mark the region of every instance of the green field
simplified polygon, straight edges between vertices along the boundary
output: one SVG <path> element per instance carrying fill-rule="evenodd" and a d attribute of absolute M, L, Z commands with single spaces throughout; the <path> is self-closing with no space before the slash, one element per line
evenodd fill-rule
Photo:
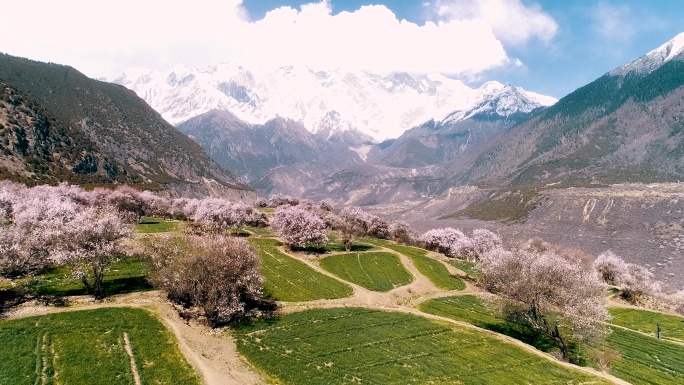
<path fill-rule="evenodd" d="M 384 247 L 400 253 L 409 257 L 418 256 L 427 256 L 427 250 L 409 246 L 399 245 L 390 241 L 381 239 L 373 238 L 366 237 L 359 240 L 359 242 L 365 243 L 376 246 Z"/>
<path fill-rule="evenodd" d="M 684 384 L 684 346 L 618 328 L 612 328 L 613 332 L 607 338 L 607 347 L 616 351 L 621 355 L 620 359 L 612 363 L 611 374 L 624 379 L 636 385 L 647 384 Z M 426 301 L 419 306 L 422 311 L 470 323 L 477 326 L 511 336 L 545 351 L 553 348 L 552 341 L 535 336 L 534 332 L 510 325 L 485 306 L 479 298 L 472 296 L 457 296 Z M 610 313 L 618 316 L 611 322 L 639 330 L 640 325 L 651 325 L 651 332 L 655 337 L 655 323 L 651 324 L 654 320 L 661 321 L 664 332 L 670 328 L 674 332 L 676 319 L 681 324 L 681 318 L 641 310 L 623 309 L 611 309 Z"/>
<path fill-rule="evenodd" d="M 155 233 L 172 232 L 180 230 L 180 221 L 169 221 L 159 218 L 143 217 L 140 223 L 135 226 L 135 232 L 140 233 Z"/>
<path fill-rule="evenodd" d="M 635 385 L 679 385 L 684 384 L 684 346 L 618 328 L 613 328 L 613 332 L 607 337 L 608 346 L 620 352 L 621 358 L 613 362 L 611 374 L 626 380 Z"/>
<path fill-rule="evenodd" d="M 495 310 L 488 307 L 483 300 L 476 296 L 470 295 L 464 295 L 432 299 L 422 303 L 417 307 L 423 312 L 437 315 L 452 319 L 469 323 L 479 327 L 500 333 L 512 337 L 535 347 L 540 350 L 548 352 L 557 349 L 550 338 L 543 336 L 532 330 L 513 324 L 508 323 L 503 319 L 495 314 Z"/>
<path fill-rule="evenodd" d="M 345 246 L 342 241 L 341 235 L 337 232 L 327 232 L 328 241 L 324 247 L 325 251 L 330 252 L 346 252 Z M 355 237 L 351 247 L 351 251 L 356 252 L 375 250 L 378 248 L 365 242 L 366 238 L 359 238 L 361 239 Z"/>
<path fill-rule="evenodd" d="M 0 384 L 22 385 L 47 384 L 134 384 L 131 366 L 131 359 L 125 349 L 124 332 L 128 338 L 137 370 L 142 384 L 200 384 L 199 379 L 180 352 L 172 334 L 147 310 L 129 308 L 106 308 L 97 310 L 67 312 L 0 322 L 0 380 Z"/>
<path fill-rule="evenodd" d="M 368 243 L 377 246 L 385 247 L 411 258 L 414 264 L 421 274 L 425 275 L 437 287 L 444 290 L 461 290 L 465 289 L 465 283 L 460 279 L 450 274 L 444 265 L 439 261 L 427 256 L 427 250 L 415 247 L 401 245 L 385 240 L 370 238 L 363 238 L 362 242 Z"/>
<path fill-rule="evenodd" d="M 311 384 L 530 384 L 609 384 L 605 381 L 576 371 L 571 371 L 513 345 L 470 329 L 434 322 L 420 316 L 358 308 L 339 308 L 310 310 L 286 315 L 276 319 L 262 321 L 235 329 L 239 352 L 261 371 L 277 383 L 304 385 Z"/>
<path fill-rule="evenodd" d="M 485 306 L 485 304 L 479 297 L 472 295 L 464 295 L 462 296 L 456 296 L 433 299 L 422 303 L 417 307 L 423 312 L 437 315 L 460 321 L 467 322 L 480 327 L 489 329 L 491 326 L 503 324 L 503 320 L 499 317 L 495 316 L 493 310 Z"/>
<path fill-rule="evenodd" d="M 328 299 L 349 297 L 353 292 L 352 287 L 316 271 L 302 262 L 296 260 L 277 249 L 280 242 L 274 239 L 260 238 L 250 238 L 249 242 L 256 248 L 262 260 L 261 271 L 264 278 L 264 295 L 275 300 L 293 302 L 321 299 Z"/>
<path fill-rule="evenodd" d="M 448 261 L 448 263 L 467 274 L 474 279 L 478 280 L 482 278 L 482 274 L 477 268 L 474 262 L 467 261 L 463 260 L 454 259 Z"/>
<path fill-rule="evenodd" d="M 655 336 L 657 331 L 657 325 L 661 325 L 663 339 L 671 339 L 684 341 L 684 318 L 677 316 L 669 315 L 653 312 L 635 309 L 615 308 L 611 308 L 610 313 L 612 318 L 610 323 Z"/>
<path fill-rule="evenodd" d="M 426 276 L 437 288 L 445 290 L 463 290 L 466 288 L 464 281 L 453 275 L 448 271 L 444 264 L 437 260 L 426 256 L 412 256 L 411 259 L 414 265 L 420 273 Z"/>
<path fill-rule="evenodd" d="M 105 274 L 103 284 L 105 295 L 110 295 L 149 290 L 153 289 L 147 278 L 151 268 L 148 262 L 138 257 L 127 257 L 113 263 Z M 26 290 L 27 294 L 43 296 L 57 296 L 57 297 L 88 294 L 82 282 L 74 277 L 68 269 L 60 267 L 54 267 L 26 281 Z"/>
<path fill-rule="evenodd" d="M 273 236 L 273 234 L 270 228 L 266 227 L 267 228 L 255 227 L 246 227 L 245 230 L 255 235 L 264 237 Z"/>
<path fill-rule="evenodd" d="M 425 275 L 437 288 L 445 290 L 461 290 L 465 289 L 465 283 L 460 279 L 450 274 L 446 267 L 439 261 L 428 257 L 426 250 L 414 247 L 399 245 L 393 243 L 389 241 L 370 238 L 364 238 L 362 241 L 373 245 L 385 247 L 404 255 L 410 258 L 415 266 L 421 274 Z"/>
<path fill-rule="evenodd" d="M 356 253 L 332 255 L 321 260 L 320 265 L 328 271 L 345 280 L 359 285 L 369 290 L 385 292 L 397 287 L 409 284 L 413 279 L 412 275 L 408 272 L 401 262 L 398 256 L 392 254 L 380 252 L 371 252 L 369 253 Z"/>

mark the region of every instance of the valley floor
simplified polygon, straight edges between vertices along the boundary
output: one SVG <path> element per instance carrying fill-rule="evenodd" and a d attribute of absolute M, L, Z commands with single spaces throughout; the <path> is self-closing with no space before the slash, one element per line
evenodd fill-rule
<path fill-rule="evenodd" d="M 6 318 L 20 318 L 57 312 L 75 311 L 107 307 L 135 307 L 150 310 L 158 317 L 177 338 L 180 349 L 190 363 L 201 376 L 206 385 L 263 384 L 265 380 L 238 352 L 236 343 L 227 330 L 211 330 L 207 327 L 192 321 L 186 321 L 180 318 L 177 311 L 165 299 L 160 291 L 143 292 L 113 296 L 102 302 L 94 303 L 90 297 L 70 297 L 68 307 L 53 307 L 32 303 L 23 305 L 6 314 Z M 419 304 L 430 299 L 458 295 L 477 295 L 479 290 L 467 282 L 464 290 L 441 290 L 416 268 L 411 258 L 388 248 L 380 247 L 380 251 L 398 256 L 402 264 L 414 278 L 410 284 L 401 286 L 386 292 L 371 291 L 357 284 L 343 280 L 321 267 L 316 258 L 302 253 L 291 253 L 280 247 L 280 251 L 302 262 L 317 272 L 344 283 L 352 287 L 354 293 L 346 298 L 334 299 L 325 299 L 302 302 L 279 302 L 281 314 L 289 314 L 309 309 L 358 307 L 411 314 L 477 331 L 522 348 L 531 353 L 562 366 L 597 376 L 616 384 L 629 384 L 627 382 L 611 375 L 591 368 L 581 367 L 558 361 L 554 357 L 516 339 L 463 322 L 440 316 L 426 313 L 416 309 Z M 461 276 L 466 275 L 449 264 L 444 264 L 452 275 Z"/>

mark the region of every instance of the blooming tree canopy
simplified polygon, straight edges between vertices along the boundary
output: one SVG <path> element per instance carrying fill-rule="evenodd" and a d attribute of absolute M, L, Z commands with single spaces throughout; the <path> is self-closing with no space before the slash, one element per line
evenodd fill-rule
<path fill-rule="evenodd" d="M 599 255 L 594 262 L 593 266 L 607 284 L 619 287 L 622 291 L 623 298 L 632 301 L 637 301 L 642 295 L 654 295 L 660 293 L 661 290 L 659 282 L 655 281 L 653 273 L 644 267 L 636 264 L 627 263 L 619 256 L 608 250 Z"/>
<path fill-rule="evenodd" d="M 585 267 L 582 263 L 550 250 L 541 252 L 531 247 L 522 247 L 514 251 L 510 251 L 499 248 L 491 250 L 483 255 L 480 261 L 480 267 L 483 274 L 483 285 L 490 292 L 498 295 L 507 319 L 514 320 L 552 338 L 555 342 L 565 360 L 577 361 L 569 353 L 569 342 L 573 339 L 588 342 L 596 341 L 604 336 L 607 331 L 603 324 L 610 318 L 604 300 L 606 286 L 593 269 Z"/>
<path fill-rule="evenodd" d="M 462 231 L 449 227 L 445 228 L 431 229 L 424 233 L 420 238 L 421 241 L 425 242 L 427 249 L 436 250 L 444 254 L 448 257 L 464 256 L 467 257 L 472 255 L 472 249 L 473 247 L 471 239 L 466 236 Z"/>
<path fill-rule="evenodd" d="M 259 258 L 248 243 L 244 239 L 216 234 L 211 236 L 193 237 L 155 238 L 147 247 L 155 272 L 151 278 L 155 286 L 166 291 L 170 300 L 187 308 L 198 308 L 212 327 L 219 326 L 248 313 L 253 305 L 261 300 L 263 285 L 263 279 L 259 272 Z"/>
<path fill-rule="evenodd" d="M 274 218 L 271 222 L 271 227 L 284 239 L 286 244 L 292 248 L 301 248 L 308 244 L 315 245 L 320 245 L 325 244 L 328 240 L 325 230 L 326 228 L 324 221 L 317 215 L 311 211 L 300 205 L 296 206 L 283 205 L 277 207 Z"/>

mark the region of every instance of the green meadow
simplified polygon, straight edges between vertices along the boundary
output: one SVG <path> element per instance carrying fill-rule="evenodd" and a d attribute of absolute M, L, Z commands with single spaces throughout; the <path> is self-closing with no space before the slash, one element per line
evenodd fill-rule
<path fill-rule="evenodd" d="M 272 382 L 297 385 L 318 384 L 505 384 L 608 384 L 608 382 L 574 370 L 570 370 L 518 347 L 472 329 L 432 321 L 420 316 L 360 308 L 337 308 L 309 310 L 241 326 L 234 332 L 239 351 Z"/>
<path fill-rule="evenodd" d="M 56 384 L 134 384 L 132 360 L 126 349 L 126 337 L 129 342 L 135 369 L 138 373 L 142 384 L 201 384 L 199 379 L 178 349 L 175 338 L 156 317 L 146 310 L 131 308 L 105 308 L 96 310 L 73 311 L 6 321 L 0 321 L 0 365 L 0 384 L 15 385 Z"/>
<path fill-rule="evenodd" d="M 408 284 L 413 281 L 413 277 L 406 269 L 401 262 L 398 256 L 389 253 L 377 252 L 338 254 L 323 258 L 320 262 L 321 267 L 342 279 L 356 284 L 373 291 L 385 292 L 404 285 Z"/>
<path fill-rule="evenodd" d="M 256 248 L 262 260 L 261 271 L 264 278 L 264 292 L 266 296 L 275 300 L 291 302 L 308 301 L 319 299 L 330 299 L 349 297 L 354 292 L 350 286 L 316 271 L 302 262 L 291 257 L 278 250 L 280 242 L 274 239 L 262 238 L 249 238 L 249 242 Z"/>

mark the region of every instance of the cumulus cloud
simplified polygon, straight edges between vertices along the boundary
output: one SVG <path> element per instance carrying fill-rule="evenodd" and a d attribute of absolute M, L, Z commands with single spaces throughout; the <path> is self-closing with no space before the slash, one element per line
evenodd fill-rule
<path fill-rule="evenodd" d="M 497 38 L 508 44 L 522 45 L 534 37 L 548 43 L 556 34 L 558 29 L 556 21 L 537 4 L 526 5 L 519 0 L 438 0 L 424 3 L 424 5 L 437 15 L 440 20 L 469 20 L 480 19 L 486 21 L 492 28 Z"/>
<path fill-rule="evenodd" d="M 398 19 L 392 11 L 383 5 L 362 6 L 357 11 L 334 14 L 329 0 L 305 4 L 298 8 L 282 7 L 270 11 L 261 20 L 249 20 L 240 0 L 197 0 L 191 1 L 115 0 L 21 0 L 3 4 L 4 21 L 0 25 L 0 51 L 39 60 L 69 64 L 91 76 L 114 75 L 126 68 L 136 66 L 167 69 L 178 63 L 199 67 L 226 61 L 275 66 L 305 64 L 315 68 L 335 67 L 383 71 L 440 72 L 459 75 L 472 75 L 493 68 L 516 63 L 516 59 L 509 58 L 500 40 L 506 40 L 500 35 L 503 21 L 491 22 L 494 11 L 484 9 L 491 19 L 473 14 L 467 17 L 447 17 L 450 8 L 444 8 L 441 19 L 420 24 Z M 495 7 L 501 3 L 514 10 L 517 18 L 528 16 L 536 26 L 510 39 L 518 41 L 530 36 L 544 36 L 556 28 L 538 8 L 522 6 L 518 1 L 488 0 Z M 450 7 L 458 2 L 444 2 L 443 6 Z"/>
<path fill-rule="evenodd" d="M 600 1 L 591 13 L 593 23 L 592 28 L 601 38 L 614 41 L 628 41 L 636 34 L 635 25 L 639 23 L 635 19 L 631 8 L 627 5 L 615 5 L 605 1 Z"/>

